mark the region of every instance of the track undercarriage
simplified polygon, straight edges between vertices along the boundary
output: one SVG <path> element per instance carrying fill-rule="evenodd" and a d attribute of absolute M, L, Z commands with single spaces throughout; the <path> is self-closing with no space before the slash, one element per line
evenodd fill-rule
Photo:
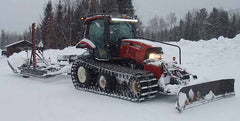
<path fill-rule="evenodd" d="M 141 70 L 139 70 L 131 69 L 127 67 L 117 66 L 119 65 L 108 64 L 103 62 L 99 62 L 92 59 L 79 59 L 73 63 L 71 71 L 72 79 L 74 85 L 76 89 L 85 91 L 99 94 L 113 97 L 135 102 L 144 100 L 154 98 L 158 92 L 159 87 L 158 86 L 157 81 L 153 74 L 150 74 L 152 73 Z M 84 69 L 85 72 L 82 76 L 80 70 Z M 83 78 L 85 78 L 85 81 L 82 81 Z"/>

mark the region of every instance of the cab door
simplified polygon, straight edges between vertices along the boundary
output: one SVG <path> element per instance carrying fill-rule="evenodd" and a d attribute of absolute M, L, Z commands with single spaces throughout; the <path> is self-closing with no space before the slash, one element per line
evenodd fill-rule
<path fill-rule="evenodd" d="M 87 34 L 87 38 L 93 42 L 96 46 L 96 49 L 94 51 L 95 58 L 100 59 L 108 59 L 108 55 L 105 46 L 106 48 L 105 44 L 106 45 L 105 41 L 106 37 L 105 36 L 105 32 L 104 19 L 99 19 L 91 21 L 91 23 L 89 23 L 88 28 Z"/>

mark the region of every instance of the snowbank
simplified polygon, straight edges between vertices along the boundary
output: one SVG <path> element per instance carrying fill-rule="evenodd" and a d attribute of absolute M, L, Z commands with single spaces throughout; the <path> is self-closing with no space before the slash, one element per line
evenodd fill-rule
<path fill-rule="evenodd" d="M 176 97 L 159 95 L 156 99 L 140 103 L 134 103 L 99 95 L 84 92 L 74 89 L 70 76 L 60 75 L 46 80 L 32 77 L 27 79 L 14 75 L 7 64 L 6 59 L 0 59 L 0 108 L 0 121 L 13 121 L 17 120 L 24 121 L 37 121 L 41 120 L 48 121 L 76 121 L 81 120 L 96 121 L 147 121 L 145 120 L 154 121 L 164 120 L 176 121 L 226 121 L 230 120 L 235 121 L 240 121 L 240 115 L 239 105 L 240 97 L 240 76 L 238 68 L 240 67 L 239 58 L 240 60 L 240 34 L 233 39 L 231 39 L 220 37 L 220 38 L 207 41 L 202 40 L 198 42 L 194 42 L 186 40 L 174 43 L 182 47 L 182 53 L 183 65 L 191 72 L 198 75 L 199 78 L 198 82 L 203 81 L 209 81 L 221 78 L 232 78 L 236 79 L 235 86 L 236 96 L 232 98 L 226 98 L 226 99 L 207 104 L 187 110 L 180 114 L 174 109 L 175 105 Z M 70 54 L 77 53 L 82 50 L 75 50 L 75 48 L 70 47 L 63 50 L 47 50 L 43 53 L 52 59 L 57 57 L 60 54 Z M 177 49 L 159 44 L 163 48 L 166 59 L 170 59 L 178 54 Z M 11 58 L 16 57 L 26 58 L 26 53 L 22 52 L 18 54 L 14 54 Z M 205 97 L 211 99 L 212 95 L 207 95 L 210 97 Z"/>
<path fill-rule="evenodd" d="M 45 58 L 50 58 L 52 62 L 57 62 L 57 57 L 61 55 L 81 55 L 84 51 L 85 50 L 73 47 L 68 47 L 62 50 L 54 49 L 45 50 L 44 53 Z"/>
<path fill-rule="evenodd" d="M 236 77 L 238 71 L 240 56 L 240 35 L 237 35 L 236 37 L 232 39 L 221 37 L 217 39 L 212 39 L 208 41 L 201 40 L 197 42 L 188 41 L 183 39 L 179 42 L 177 43 L 183 50 L 182 55 L 183 53 L 182 59 L 183 65 L 194 73 L 195 73 L 204 80 L 201 81 L 213 80 L 217 78 L 221 79 L 224 78 L 232 78 Z"/>
<path fill-rule="evenodd" d="M 62 50 L 54 49 L 45 50 L 43 54 L 44 54 L 45 59 L 47 59 L 51 60 L 51 63 L 56 63 L 57 61 L 57 57 L 61 55 L 80 55 L 85 51 L 82 49 L 78 49 L 74 47 L 68 47 Z M 8 59 L 8 60 L 12 65 L 15 68 L 19 67 L 23 64 L 26 63 L 27 59 L 29 59 L 31 55 L 31 51 L 25 52 L 27 51 L 22 51 L 19 53 L 15 53 L 11 56 Z"/>

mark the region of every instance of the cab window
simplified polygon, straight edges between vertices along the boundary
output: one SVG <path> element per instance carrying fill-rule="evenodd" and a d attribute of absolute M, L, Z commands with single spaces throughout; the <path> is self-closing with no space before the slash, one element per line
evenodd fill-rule
<path fill-rule="evenodd" d="M 110 25 L 110 40 L 114 42 L 118 42 L 121 39 L 130 39 L 134 38 L 133 25 L 129 22 L 112 22 Z"/>
<path fill-rule="evenodd" d="M 94 20 L 90 23 L 87 34 L 87 38 L 93 42 L 96 46 L 97 47 L 97 51 L 95 51 L 95 56 L 100 59 L 101 58 L 106 58 L 108 57 L 106 52 L 105 49 L 105 43 L 104 38 L 105 40 L 104 33 L 105 29 L 104 28 L 104 20 L 102 19 L 98 19 L 100 20 Z"/>

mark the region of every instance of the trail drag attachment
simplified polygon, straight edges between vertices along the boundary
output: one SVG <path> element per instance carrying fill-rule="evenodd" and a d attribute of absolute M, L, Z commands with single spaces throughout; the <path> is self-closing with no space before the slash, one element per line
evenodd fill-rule
<path fill-rule="evenodd" d="M 21 75 L 24 77 L 34 76 L 35 77 L 43 78 L 47 78 L 64 73 L 68 73 L 71 67 L 71 64 L 69 64 L 51 63 L 51 60 L 49 59 L 45 59 L 44 55 L 43 54 L 43 47 L 38 47 L 36 46 L 35 33 L 35 23 L 33 23 L 32 26 L 32 46 L 31 48 L 27 49 L 27 56 L 28 54 L 29 49 L 31 50 L 31 55 L 29 59 L 29 57 L 20 64 L 22 65 L 16 64 L 15 65 L 15 61 L 18 61 L 13 59 L 8 60 L 8 64 L 11 69 L 12 69 L 14 73 Z M 14 62 L 11 61 L 13 60 Z M 19 59 L 18 57 L 17 59 Z"/>

